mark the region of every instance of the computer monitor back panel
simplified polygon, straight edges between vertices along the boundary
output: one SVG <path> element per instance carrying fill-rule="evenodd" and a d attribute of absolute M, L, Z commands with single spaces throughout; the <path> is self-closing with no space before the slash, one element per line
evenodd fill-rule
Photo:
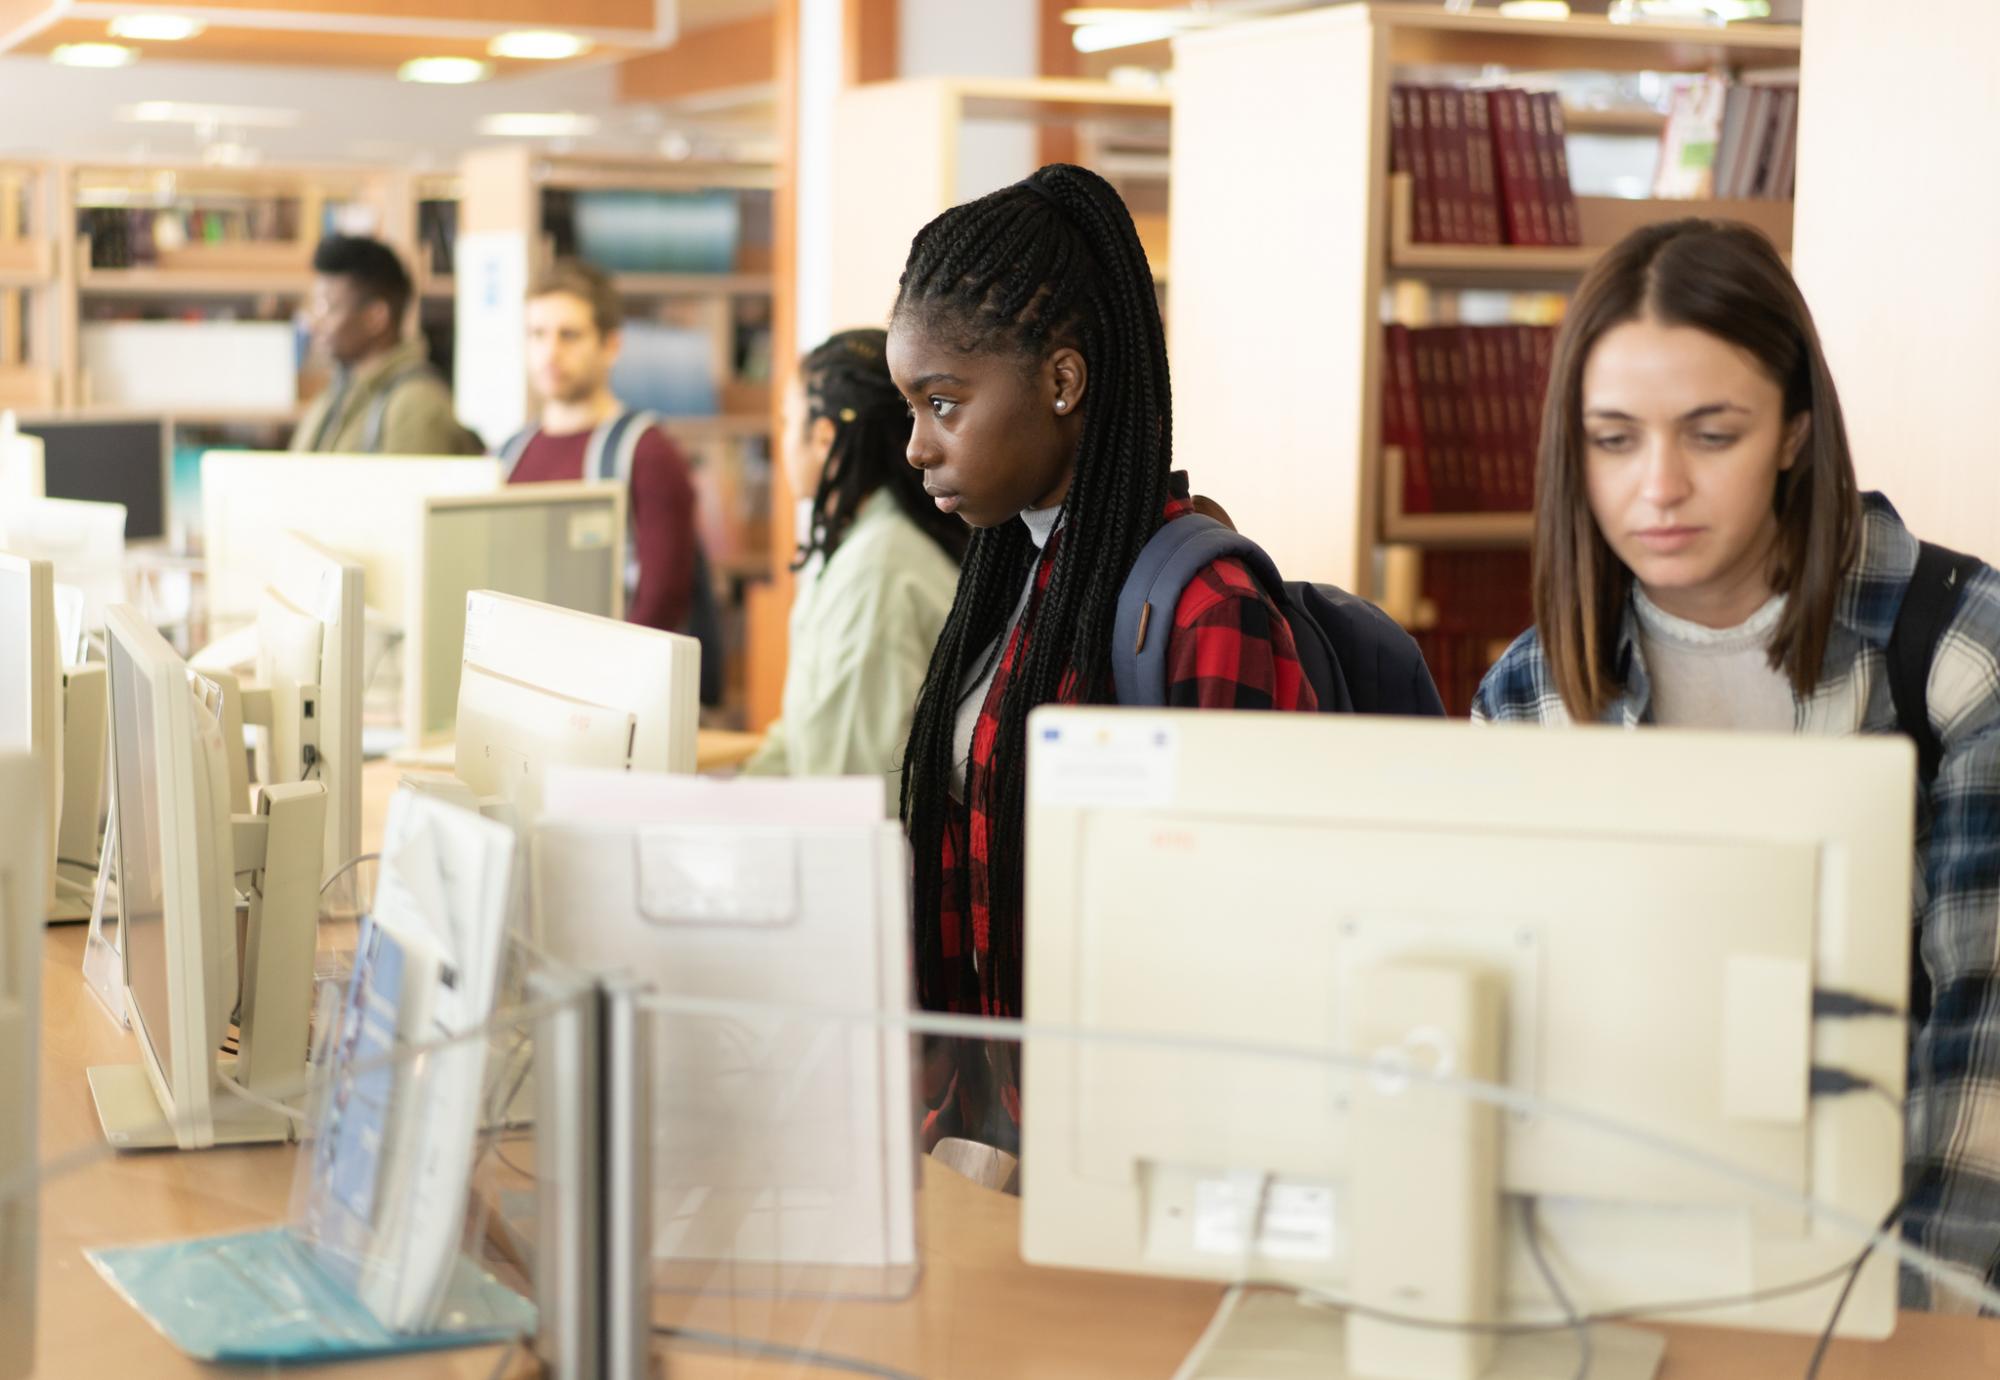
<path fill-rule="evenodd" d="M 40 833 L 50 853 L 43 863 L 44 913 L 52 913 L 55 904 L 54 823 L 61 815 L 63 747 L 62 675 L 52 566 L 47 562 L 0 554 L 0 750 L 15 748 L 34 753 L 36 793 L 44 823 Z"/>
<path fill-rule="evenodd" d="M 625 541 L 625 486 L 613 483 L 539 483 L 514 486 L 492 494 L 426 500 L 420 581 L 409 588 L 405 659 L 405 730 L 419 746 L 447 740 L 452 732 L 458 700 L 458 669 L 464 658 L 467 595 L 476 590 L 490 590 L 610 618 L 622 618 Z"/>
<path fill-rule="evenodd" d="M 1829 986 L 1900 1006 L 1906 983 L 1912 773 L 1908 745 L 1683 734 L 1557 733 L 1327 717 L 1043 710 L 1030 727 L 1026 1013 L 1031 1022 L 1364 1057 L 1347 1027 L 1370 968 L 1392 960 L 1444 960 L 1496 976 L 1505 990 L 1501 1068 L 1510 1089 L 1697 1150 L 1738 1170 L 1873 1222 L 1900 1193 L 1900 1129 L 1874 1098 L 1807 1101 L 1807 1064 L 1834 1064 L 1901 1093 L 1901 1029 L 1889 1021 L 1812 1025 L 1811 990 Z M 1023 1074 L 1024 1249 L 1040 1262 L 1224 1278 L 1245 1264 L 1196 1230 L 1203 1195 L 1236 1170 L 1330 1195 L 1323 1250 L 1253 1263 L 1257 1273 L 1343 1290 L 1353 1074 L 1328 1062 L 1031 1041 Z M 1541 1200 L 1543 1229 L 1581 1273 L 1593 1308 L 1735 1293 L 1807 1277 L 1853 1256 L 1852 1236 L 1811 1227 L 1719 1171 L 1542 1111 L 1502 1119 L 1501 1187 Z M 1895 1271 L 1871 1270 L 1853 1305 L 1856 1328 L 1887 1328 Z M 1826 1300 L 1813 1293 L 1752 1309 L 1760 1326 L 1824 1325 Z M 1516 1268 L 1517 1297 L 1541 1297 L 1529 1270 Z"/>
<path fill-rule="evenodd" d="M 121 504 L 127 511 L 125 534 L 132 540 L 152 540 L 168 536 L 169 454 L 166 423 L 159 416 L 131 421 L 35 423 L 31 431 L 44 442 L 44 485 L 46 497 Z"/>
<path fill-rule="evenodd" d="M 56 581 L 80 589 L 85 597 L 85 620 L 92 629 L 103 627 L 106 609 L 127 599 L 124 574 L 126 511 L 121 504 L 50 498 L 0 506 L 0 547 L 17 555 L 50 561 Z"/>
<path fill-rule="evenodd" d="M 109 680 L 118 858 L 128 1002 L 156 1099 L 174 1122 L 182 1146 L 206 1145 L 213 1140 L 212 1102 L 214 1062 L 236 994 L 233 853 L 224 749 L 218 717 L 197 695 L 205 689 L 168 645 L 127 605 L 110 611 Z"/>
<path fill-rule="evenodd" d="M 316 617 L 322 628 L 319 671 L 319 739 L 320 777 L 327 789 L 325 867 L 329 874 L 362 852 L 360 834 L 366 578 L 362 564 L 294 531 L 272 588 L 296 607 Z"/>
<path fill-rule="evenodd" d="M 39 985 L 43 962 L 42 931 L 46 842 L 53 829 L 52 821 L 32 808 L 9 815 L 9 827 L 0 833 L 0 1109 L 0 1182 L 11 1187 L 0 1199 L 0 1380 L 24 1380 L 33 1369 L 36 1307 L 38 1195 L 31 1176 L 40 1152 L 37 1129 L 40 1018 Z M 0 800 L 35 802 L 40 766 L 29 754 L 0 749 Z"/>
<path fill-rule="evenodd" d="M 323 622 L 275 589 L 267 589 L 260 606 L 258 621 L 257 682 L 272 692 L 272 729 L 259 735 L 257 780 L 268 785 L 305 780 L 309 770 L 304 760 L 303 738 L 308 730 L 317 737 L 318 685 L 321 674 L 325 630 Z M 302 722 L 309 706 L 314 721 L 310 726 Z"/>
<path fill-rule="evenodd" d="M 528 829 L 538 814 L 546 775 L 550 767 L 596 768 L 621 771 L 630 768 L 635 720 L 628 710 L 577 700 L 467 663 L 462 672 L 454 773 L 478 794 L 507 800 L 518 828 Z"/>
<path fill-rule="evenodd" d="M 479 493 L 499 488 L 504 478 L 500 461 L 484 457 L 382 457 L 212 451 L 202 458 L 203 536 L 211 625 L 219 634 L 252 622 L 262 590 L 282 578 L 289 531 L 303 531 L 323 546 L 359 561 L 366 571 L 367 605 L 397 624 L 404 618 L 404 584 L 415 561 L 421 521 L 421 499 L 432 495 Z"/>
<path fill-rule="evenodd" d="M 695 770 L 699 713 L 700 645 L 694 638 L 489 591 L 476 591 L 467 598 L 463 660 L 560 694 L 631 711 L 636 719 L 632 761 L 633 770 L 686 773 Z"/>

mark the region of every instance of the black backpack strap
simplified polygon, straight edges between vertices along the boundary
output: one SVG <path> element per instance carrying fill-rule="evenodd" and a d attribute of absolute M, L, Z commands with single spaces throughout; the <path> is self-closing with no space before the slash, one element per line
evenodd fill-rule
<path fill-rule="evenodd" d="M 1982 563 L 1976 558 L 1925 542 L 1920 544 L 1917 563 L 1893 626 L 1886 654 L 1887 677 L 1899 729 L 1917 744 L 1920 782 L 1927 788 L 1941 766 L 1943 747 L 1930 721 L 1928 709 L 1928 680 L 1940 640 L 1955 614 L 1964 586 Z"/>
<path fill-rule="evenodd" d="M 1202 514 L 1189 514 L 1163 524 L 1146 543 L 1121 588 L 1114 620 L 1112 658 L 1115 691 L 1119 705 L 1159 707 L 1165 704 L 1167 654 L 1173 615 L 1183 591 L 1200 571 L 1218 559 L 1233 557 L 1243 561 L 1268 592 L 1281 593 L 1284 585 L 1268 555 L 1252 541 Z"/>
<path fill-rule="evenodd" d="M 1914 740 L 1918 751 L 1919 788 L 1927 795 L 1942 765 L 1943 746 L 1929 718 L 1928 680 L 1941 639 L 1954 616 L 1965 586 L 1982 563 L 1976 558 L 1925 542 L 1920 544 L 1917 563 L 1893 626 L 1886 653 L 1886 672 L 1899 730 Z M 1911 933 L 1909 1027 L 1913 1033 L 1926 1023 L 1934 1000 L 1928 971 L 1921 954 L 1921 928 L 1913 924 Z"/>

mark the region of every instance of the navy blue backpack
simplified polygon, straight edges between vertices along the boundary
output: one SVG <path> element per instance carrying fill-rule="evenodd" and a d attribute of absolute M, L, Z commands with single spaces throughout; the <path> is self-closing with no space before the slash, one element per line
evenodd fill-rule
<path fill-rule="evenodd" d="M 1284 581 L 1269 556 L 1256 543 L 1203 514 L 1188 514 L 1163 525 L 1146 544 L 1121 590 L 1114 623 L 1113 670 L 1118 704 L 1128 706 L 1160 706 L 1166 704 L 1167 652 L 1173 613 L 1186 586 L 1206 565 L 1228 556 L 1242 561 L 1286 619 L 1294 636 L 1306 680 L 1313 686 L 1321 712 L 1437 716 L 1445 714 L 1440 696 L 1414 639 L 1373 603 L 1330 585 Z"/>

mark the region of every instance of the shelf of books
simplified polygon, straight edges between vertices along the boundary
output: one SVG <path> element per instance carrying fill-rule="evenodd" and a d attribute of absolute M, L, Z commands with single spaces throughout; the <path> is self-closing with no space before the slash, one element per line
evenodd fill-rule
<path fill-rule="evenodd" d="M 1615 24 L 1592 16 L 1553 22 L 1394 3 L 1353 3 L 1241 24 L 1178 41 L 1171 176 L 1177 203 L 1205 209 L 1175 222 L 1169 327 L 1176 363 L 1176 451 L 1226 471 L 1195 476 L 1292 577 L 1325 580 L 1383 599 L 1388 569 L 1420 569 L 1421 600 L 1399 604 L 1432 654 L 1449 710 L 1464 713 L 1487 655 L 1525 627 L 1534 468 L 1551 345 L 1566 297 L 1605 250 L 1642 225 L 1694 215 L 1745 221 L 1790 250 L 1799 28 L 1780 25 Z M 1593 108 L 1594 91 L 1653 91 L 1652 105 Z M 1270 138 L 1270 111 L 1287 111 L 1285 139 Z M 1590 157 L 1573 180 L 1571 147 Z M 1239 100 L 1245 88 L 1264 93 L 1254 109 Z"/>

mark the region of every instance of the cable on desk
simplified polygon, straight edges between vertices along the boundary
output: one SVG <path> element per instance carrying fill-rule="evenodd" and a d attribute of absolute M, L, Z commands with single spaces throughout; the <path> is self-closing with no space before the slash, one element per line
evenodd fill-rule
<path fill-rule="evenodd" d="M 319 893 L 322 897 L 333 885 L 350 871 L 367 862 L 380 860 L 380 852 L 365 852 L 344 863 L 322 883 Z"/>
<path fill-rule="evenodd" d="M 818 1368 L 875 1377 L 879 1380 L 923 1380 L 912 1373 L 861 1359 L 715 1332 L 671 1326 L 655 1325 L 655 1334 L 699 1345 L 773 1360 L 788 1360 Z"/>
<path fill-rule="evenodd" d="M 1863 1268 L 1875 1248 L 1876 1241 L 1872 1239 L 1854 1261 L 1805 1371 L 1805 1380 L 1816 1380 L 1825 1354 L 1831 1343 L 1840 1317 Z M 1878 1236 L 1889 1231 L 1901 1216 L 1909 1200 L 1907 1193 L 1891 1207 L 1878 1229 Z"/>
<path fill-rule="evenodd" d="M 258 1093 L 236 1080 L 233 1076 L 217 1070 L 218 1081 L 227 1089 L 244 1100 L 264 1109 L 284 1116 L 293 1122 L 304 1124 L 307 1120 L 307 1113 Z"/>
<path fill-rule="evenodd" d="M 1580 1356 L 1574 1380 L 1588 1380 L 1593 1364 L 1593 1342 L 1590 1323 L 1580 1316 L 1549 1262 L 1540 1239 L 1533 1197 L 1524 1196 L 1520 1200 L 1522 1227 L 1533 1262 L 1578 1340 Z"/>

